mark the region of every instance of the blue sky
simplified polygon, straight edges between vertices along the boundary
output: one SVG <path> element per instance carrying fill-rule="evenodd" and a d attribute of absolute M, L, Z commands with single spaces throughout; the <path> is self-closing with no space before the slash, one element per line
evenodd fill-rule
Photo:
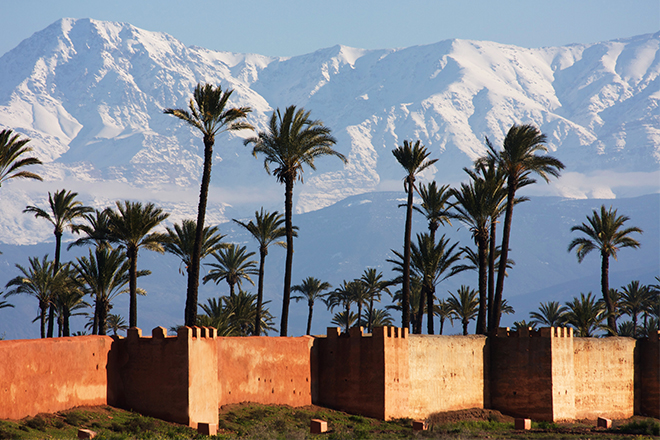
<path fill-rule="evenodd" d="M 197 45 L 216 50 L 256 53 L 273 56 L 291 56 L 307 53 L 337 44 L 369 49 L 404 47 L 433 43 L 452 38 L 486 40 L 526 47 L 554 46 L 575 43 L 589 43 L 660 31 L 660 0 L 488 0 L 332 0 L 253 0 L 247 1 L 199 0 L 194 2 L 169 0 L 2 0 L 3 24 L 0 28 L 0 54 L 4 54 L 24 39 L 62 17 L 93 18 L 101 20 L 127 22 L 143 29 L 166 32 L 188 45 Z"/>

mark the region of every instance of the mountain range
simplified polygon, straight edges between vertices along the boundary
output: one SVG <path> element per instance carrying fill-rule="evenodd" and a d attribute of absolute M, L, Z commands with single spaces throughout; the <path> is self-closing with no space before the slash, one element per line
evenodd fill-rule
<path fill-rule="evenodd" d="M 333 158 L 319 158 L 316 171 L 305 169 L 304 182 L 295 186 L 296 223 L 301 227 L 293 280 L 316 273 L 334 283 L 360 275 L 367 264 L 388 271 L 389 250 L 400 248 L 402 213 L 396 207 L 402 194 L 403 170 L 390 152 L 405 140 L 420 140 L 439 161 L 419 179 L 454 185 L 467 178 L 462 169 L 486 151 L 485 137 L 498 147 L 512 123 L 532 123 L 547 135 L 549 151 L 567 165 L 561 177 L 548 185 L 541 183 L 526 190 L 532 201 L 522 205 L 513 257 L 518 262 L 506 287 L 520 308 L 536 308 L 536 297 L 576 295 L 579 289 L 598 291 L 597 277 L 566 252 L 570 228 L 602 203 L 632 209 L 635 224 L 645 229 L 643 248 L 619 267 L 621 282 L 636 275 L 649 283 L 657 272 L 660 174 L 660 32 L 598 43 L 531 49 L 483 41 L 453 40 L 407 48 L 372 50 L 336 46 L 289 58 L 213 51 L 199 47 L 187 47 L 168 34 L 142 30 L 129 24 L 64 18 L 31 36 L 0 58 L 0 128 L 10 128 L 27 137 L 44 166 L 33 168 L 45 181 L 9 181 L 0 190 L 0 286 L 16 275 L 15 263 L 26 264 L 28 256 L 52 253 L 52 230 L 44 221 L 22 213 L 26 205 L 46 206 L 49 192 L 64 188 L 78 192 L 83 203 L 101 209 L 120 199 L 151 201 L 172 214 L 168 223 L 195 216 L 202 159 L 202 142 L 198 132 L 162 111 L 166 108 L 185 108 L 197 83 L 210 83 L 234 90 L 230 105 L 252 107 L 249 122 L 262 131 L 273 111 L 293 105 L 307 109 L 334 132 L 337 150 L 349 158 L 346 165 Z M 234 218 L 249 218 L 258 208 L 283 211 L 283 189 L 242 142 L 254 132 L 243 131 L 220 134 L 216 143 L 207 223 L 220 224 Z M 141 254 L 156 276 L 145 278 L 147 290 L 158 293 L 144 298 L 144 328 L 176 321 L 180 313 L 177 262 L 171 256 Z M 0 312 L 0 331 L 11 337 L 34 336 L 34 329 L 19 327 L 34 316 L 33 303 L 16 298 L 17 313 Z M 272 306 L 278 310 L 282 267 L 275 252 L 269 263 Z M 249 245 L 249 239 L 225 223 L 230 238 Z M 471 281 L 468 275 L 447 281 L 449 290 Z M 468 245 L 469 233 L 455 225 L 450 231 Z M 426 226 L 418 218 L 416 233 Z M 206 296 L 218 292 L 206 286 Z"/>

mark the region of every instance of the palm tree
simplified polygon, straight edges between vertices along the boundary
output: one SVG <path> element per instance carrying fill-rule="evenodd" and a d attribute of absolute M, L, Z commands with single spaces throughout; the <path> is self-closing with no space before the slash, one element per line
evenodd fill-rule
<path fill-rule="evenodd" d="M 186 219 L 180 224 L 174 224 L 173 229 L 166 227 L 167 237 L 163 244 L 165 252 L 170 253 L 180 258 L 182 263 L 185 267 L 186 275 L 190 275 L 190 269 L 192 262 L 194 244 L 196 233 L 196 220 Z M 225 236 L 219 233 L 217 226 L 212 227 L 206 226 L 203 230 L 202 242 L 200 256 L 200 261 L 214 252 L 229 246 L 221 241 Z"/>
<path fill-rule="evenodd" d="M 18 134 L 12 135 L 13 133 L 11 129 L 0 130 L 0 187 L 6 180 L 17 178 L 27 178 L 41 181 L 43 180 L 38 174 L 20 169 L 32 165 L 42 165 L 41 161 L 34 157 L 20 157 L 34 150 L 30 147 L 25 146 L 31 139 L 20 139 Z"/>
<path fill-rule="evenodd" d="M 53 273 L 53 261 L 48 261 L 48 255 L 45 255 L 41 261 L 35 257 L 29 257 L 30 266 L 25 268 L 18 264 L 15 265 L 23 274 L 12 279 L 7 283 L 6 287 L 13 287 L 15 288 L 5 293 L 6 297 L 16 294 L 27 294 L 35 297 L 38 301 L 41 338 L 46 338 L 46 315 L 54 296 L 54 292 L 61 288 L 63 282 L 61 270 Z"/>
<path fill-rule="evenodd" d="M 456 293 L 458 297 L 450 292 L 450 298 L 446 299 L 450 308 L 459 319 L 460 317 L 463 328 L 463 335 L 468 335 L 468 327 L 469 321 L 473 319 L 477 316 L 478 312 L 479 301 L 477 299 L 477 292 L 473 289 L 469 288 L 468 286 L 462 285 Z"/>
<path fill-rule="evenodd" d="M 293 256 L 293 226 L 292 222 L 293 188 L 297 180 L 303 181 L 304 164 L 309 166 L 312 170 L 316 169 L 314 161 L 317 157 L 326 156 L 336 156 L 345 163 L 346 157 L 332 148 L 336 141 L 331 135 L 330 129 L 324 126 L 320 120 L 310 120 L 310 112 L 303 109 L 296 110 L 296 106 L 288 106 L 282 116 L 279 109 L 273 112 L 269 125 L 268 130 L 259 132 L 257 136 L 244 140 L 245 145 L 254 144 L 252 153 L 256 157 L 260 154 L 264 156 L 264 166 L 267 172 L 271 175 L 271 165 L 275 166 L 272 173 L 280 183 L 285 185 L 285 223 L 287 250 L 286 258 L 280 336 L 287 336 Z"/>
<path fill-rule="evenodd" d="M 622 288 L 621 296 L 619 305 L 622 311 L 631 317 L 633 328 L 633 337 L 637 337 L 638 333 L 638 315 L 644 311 L 649 301 L 650 291 L 648 287 L 640 284 L 638 280 L 636 280 L 631 282 L 626 286 Z"/>
<path fill-rule="evenodd" d="M 440 327 L 439 334 L 442 335 L 443 333 L 444 324 L 445 320 L 449 319 L 451 325 L 453 323 L 453 319 L 455 315 L 452 309 L 449 304 L 446 300 L 442 299 L 438 303 L 435 308 L 435 314 L 439 317 L 440 323 Z"/>
<path fill-rule="evenodd" d="M 94 314 L 92 334 L 107 335 L 109 312 L 112 307 L 113 300 L 119 295 L 126 292 L 125 287 L 129 282 L 129 268 L 130 264 L 123 249 L 110 249 L 105 246 L 94 250 L 89 249 L 89 257 L 79 257 L 75 266 L 84 289 L 94 300 Z M 136 272 L 138 277 L 149 275 L 151 271 L 141 270 Z"/>
<path fill-rule="evenodd" d="M 70 316 L 87 315 L 87 313 L 75 313 L 76 310 L 87 309 L 90 305 L 83 300 L 85 293 L 81 286 L 74 269 L 71 267 L 71 263 L 66 263 L 60 267 L 63 284 L 54 297 L 54 301 L 58 317 L 58 336 L 70 337 Z"/>
<path fill-rule="evenodd" d="M 493 321 L 490 330 L 493 331 L 499 327 L 501 315 L 501 305 L 505 274 L 509 248 L 513 210 L 516 199 L 516 193 L 518 189 L 536 182 L 531 176 L 533 172 L 549 183 L 549 176 L 558 177 L 565 166 L 562 162 L 552 156 L 536 154 L 540 152 L 546 153 L 548 149 L 545 143 L 547 137 L 532 125 L 513 125 L 509 130 L 505 138 L 502 151 L 497 151 L 487 138 L 488 153 L 484 161 L 492 161 L 502 173 L 506 174 L 507 186 L 507 198 L 501 245 L 502 254 L 500 260 L 495 293 L 493 301 Z"/>
<path fill-rule="evenodd" d="M 14 306 L 14 305 L 7 302 L 3 300 L 0 300 L 0 309 L 5 308 L 13 308 Z"/>
<path fill-rule="evenodd" d="M 257 311 L 256 304 L 256 295 L 244 291 L 240 289 L 237 294 L 222 297 L 225 311 L 229 313 L 229 323 L 235 330 L 239 336 L 246 336 L 255 335 L 255 331 L 254 322 Z M 259 326 L 264 329 L 264 333 L 270 330 L 274 330 L 272 319 L 274 319 L 266 307 L 261 315 L 263 319 Z M 270 302 L 271 301 L 265 301 L 264 306 Z"/>
<path fill-rule="evenodd" d="M 380 301 L 383 290 L 389 294 L 389 288 L 390 282 L 383 279 L 383 275 L 382 272 L 377 272 L 376 268 L 366 268 L 360 280 L 364 284 L 369 296 L 369 305 L 367 325 L 368 332 L 371 333 L 373 325 L 373 319 L 374 301 L 376 300 Z"/>
<path fill-rule="evenodd" d="M 108 314 L 107 319 L 107 329 L 112 331 L 114 336 L 117 336 L 117 331 L 124 331 L 128 329 L 125 320 L 120 315 L 116 314 Z"/>
<path fill-rule="evenodd" d="M 415 188 L 416 175 L 433 165 L 439 159 L 428 159 L 429 153 L 419 140 L 414 144 L 404 140 L 403 146 L 399 146 L 392 151 L 394 156 L 407 173 L 404 179 L 404 190 L 407 194 L 406 214 L 406 218 L 404 234 L 404 243 L 402 293 L 402 328 L 409 328 L 410 322 L 410 261 L 412 225 L 413 197 Z"/>
<path fill-rule="evenodd" d="M 513 330 L 517 331 L 521 329 L 530 329 L 536 330 L 537 323 L 533 321 L 529 322 L 529 323 L 524 320 L 520 320 L 522 321 L 514 321 L 513 326 Z"/>
<path fill-rule="evenodd" d="M 137 282 L 138 274 L 137 265 L 138 251 L 142 248 L 161 253 L 165 252 L 162 243 L 167 240 L 165 234 L 152 232 L 152 230 L 162 223 L 169 215 L 151 203 L 144 205 L 139 202 L 126 201 L 122 202 L 116 201 L 117 212 L 107 207 L 105 211 L 108 222 L 108 233 L 107 238 L 109 242 L 119 244 L 121 248 L 125 249 L 129 264 L 129 328 L 137 327 L 137 297 L 138 291 Z"/>
<path fill-rule="evenodd" d="M 344 280 L 340 286 L 333 291 L 327 294 L 323 301 L 331 312 L 338 306 L 344 307 L 344 318 L 354 316 L 350 311 L 351 304 L 356 301 L 356 292 L 359 290 L 367 291 L 360 282 L 355 280 L 348 282 Z M 356 322 L 352 318 L 345 322 Z M 344 328 L 348 332 L 349 327 L 348 326 Z M 357 319 L 357 315 L 355 315 L 355 319 Z"/>
<path fill-rule="evenodd" d="M 550 301 L 545 303 L 541 303 L 539 307 L 539 312 L 530 312 L 531 323 L 535 323 L 541 326 L 557 327 L 564 323 L 564 314 L 567 309 L 558 302 L 554 301 Z"/>
<path fill-rule="evenodd" d="M 261 212 L 255 210 L 255 217 L 256 223 L 251 220 L 247 223 L 242 222 L 234 219 L 233 221 L 240 225 L 248 231 L 259 244 L 260 260 L 258 275 L 257 306 L 257 312 L 255 318 L 255 334 L 260 336 L 261 310 L 263 299 L 264 277 L 265 258 L 268 254 L 268 247 L 272 244 L 286 248 L 286 241 L 278 240 L 286 235 L 286 228 L 281 225 L 285 222 L 283 216 L 276 211 L 272 213 L 265 212 L 262 206 Z M 296 228 L 294 226 L 294 236 L 297 236 Z"/>
<path fill-rule="evenodd" d="M 204 164 L 201 182 L 196 227 L 196 231 L 189 273 L 185 311 L 185 325 L 193 327 L 196 323 L 200 265 L 205 223 L 205 217 L 211 174 L 213 150 L 216 135 L 223 132 L 254 128 L 249 124 L 239 120 L 244 118 L 252 109 L 248 107 L 232 108 L 226 108 L 233 90 L 227 90 L 223 92 L 220 86 L 216 87 L 210 84 L 198 84 L 189 103 L 189 109 L 165 109 L 163 113 L 173 115 L 202 132 L 204 147 Z"/>
<path fill-rule="evenodd" d="M 373 309 L 371 317 L 371 322 L 372 328 L 378 327 L 391 326 L 394 324 L 394 320 L 392 318 L 390 314 L 387 310 Z M 368 331 L 371 333 L 371 330 Z"/>
<path fill-rule="evenodd" d="M 108 220 L 107 211 L 95 209 L 92 213 L 85 214 L 84 217 L 87 223 L 77 225 L 77 232 L 86 234 L 71 243 L 67 248 L 69 251 L 72 247 L 86 245 L 92 243 L 97 247 L 109 247 L 108 236 Z"/>
<path fill-rule="evenodd" d="M 230 295 L 234 295 L 234 286 L 238 285 L 240 289 L 243 280 L 247 280 L 250 284 L 254 285 L 250 275 L 257 275 L 256 261 L 248 259 L 256 254 L 253 252 L 248 252 L 245 246 L 239 246 L 235 244 L 231 244 L 226 248 L 212 254 L 218 263 L 210 263 L 207 265 L 213 268 L 209 272 L 203 279 L 204 285 L 209 281 L 213 281 L 217 284 L 223 280 L 229 285 Z"/>
<path fill-rule="evenodd" d="M 435 241 L 435 234 L 440 225 L 448 224 L 451 225 L 451 218 L 455 217 L 449 209 L 454 206 L 448 201 L 452 195 L 448 185 L 438 187 L 436 181 L 430 183 L 425 185 L 420 185 L 419 190 L 419 194 L 422 201 L 419 207 L 414 206 L 414 210 L 419 212 L 426 217 L 428 224 L 428 228 L 433 241 Z"/>
<path fill-rule="evenodd" d="M 638 248 L 641 244 L 630 236 L 633 232 L 642 233 L 642 229 L 635 227 L 623 228 L 624 223 L 631 219 L 625 215 L 618 216 L 617 211 L 610 207 L 608 211 L 603 204 L 600 209 L 600 214 L 594 209 L 591 217 L 587 216 L 588 222 L 571 228 L 571 232 L 576 231 L 581 232 L 587 236 L 573 239 L 568 247 L 568 251 L 575 249 L 580 264 L 585 256 L 595 249 L 601 252 L 601 290 L 607 309 L 607 320 L 612 334 L 616 334 L 616 320 L 614 304 L 609 294 L 609 257 L 612 256 L 616 261 L 618 250 L 625 247 Z"/>
<path fill-rule="evenodd" d="M 331 324 L 344 328 L 347 333 L 352 326 L 356 325 L 357 321 L 357 314 L 351 311 L 342 311 L 335 314 L 331 320 Z"/>
<path fill-rule="evenodd" d="M 49 192 L 49 198 L 50 212 L 35 206 L 28 206 L 22 211 L 25 213 L 33 213 L 36 218 L 44 218 L 54 226 L 55 244 L 55 258 L 53 266 L 53 273 L 59 270 L 60 264 L 61 244 L 61 240 L 64 230 L 68 228 L 74 233 L 78 232 L 80 226 L 74 223 L 75 220 L 81 218 L 86 214 L 92 211 L 92 208 L 84 206 L 80 201 L 75 200 L 78 193 L 67 191 L 63 189 L 52 194 Z M 53 301 L 49 312 L 48 325 L 48 337 L 52 337 L 53 333 L 55 306 Z"/>
<path fill-rule="evenodd" d="M 307 300 L 309 310 L 307 324 L 306 334 L 311 335 L 311 327 L 314 303 L 316 300 L 320 299 L 324 296 L 323 292 L 333 287 L 328 282 L 324 282 L 314 277 L 308 277 L 302 281 L 302 284 L 292 286 L 292 291 L 300 292 L 301 296 L 294 296 L 291 298 L 297 301 L 302 300 Z"/>
<path fill-rule="evenodd" d="M 605 318 L 605 311 L 597 302 L 590 291 L 587 296 L 580 292 L 580 298 L 573 298 L 571 302 L 566 302 L 567 310 L 564 315 L 565 322 L 575 328 L 578 337 L 592 337 L 595 331 L 607 328 L 608 331 L 612 332 L 617 330 L 603 326 L 602 323 Z"/>

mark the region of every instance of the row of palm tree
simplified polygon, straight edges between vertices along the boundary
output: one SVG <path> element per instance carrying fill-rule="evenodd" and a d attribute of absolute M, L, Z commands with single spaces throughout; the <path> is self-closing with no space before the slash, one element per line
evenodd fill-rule
<path fill-rule="evenodd" d="M 619 336 L 644 337 L 656 334 L 659 328 L 660 310 L 660 277 L 655 277 L 658 284 L 645 286 L 636 280 L 621 288 L 621 290 L 611 289 L 608 296 L 614 304 L 614 317 L 629 316 L 630 320 L 619 324 L 615 331 Z M 604 299 L 598 299 L 589 292 L 586 296 L 582 292 L 579 297 L 574 298 L 563 306 L 559 302 L 551 301 L 540 304 L 538 311 L 529 313 L 531 320 L 528 326 L 557 326 L 568 325 L 574 328 L 577 335 L 583 337 L 593 337 L 597 331 L 604 331 L 609 334 L 615 333 L 607 320 L 609 313 Z M 639 315 L 643 317 L 643 325 L 639 325 Z"/>

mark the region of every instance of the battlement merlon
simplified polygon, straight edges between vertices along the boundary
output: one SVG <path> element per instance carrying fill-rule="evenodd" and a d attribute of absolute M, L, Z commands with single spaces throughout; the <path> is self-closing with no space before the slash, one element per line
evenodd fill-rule
<path fill-rule="evenodd" d="M 143 336 L 141 328 L 136 327 L 128 328 L 126 341 L 133 343 L 143 340 L 149 340 L 153 341 L 160 340 L 176 340 L 209 339 L 217 339 L 217 329 L 210 327 L 189 327 L 183 326 L 178 329 L 176 336 L 168 336 L 166 327 L 159 326 L 153 329 L 151 336 Z"/>
<path fill-rule="evenodd" d="M 530 327 L 526 328 L 520 328 L 514 332 L 508 327 L 499 327 L 495 333 L 495 337 L 520 337 L 518 338 L 529 337 L 554 338 L 573 338 L 573 328 L 569 327 L 543 327 L 536 330 Z"/>

